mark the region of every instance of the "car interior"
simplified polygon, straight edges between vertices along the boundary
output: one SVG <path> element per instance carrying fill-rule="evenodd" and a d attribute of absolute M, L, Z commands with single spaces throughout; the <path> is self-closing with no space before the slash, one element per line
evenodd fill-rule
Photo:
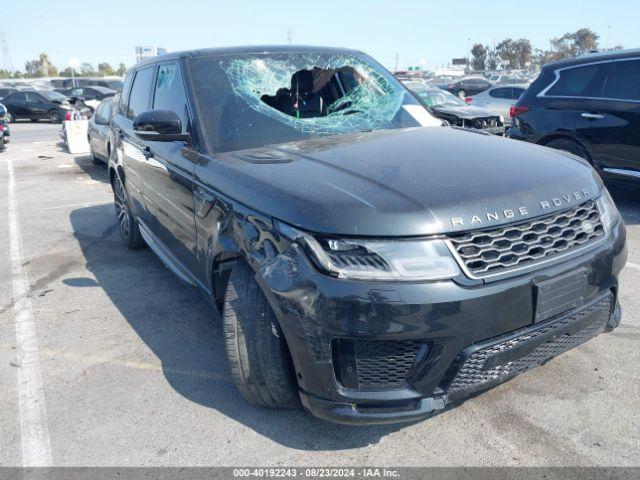
<path fill-rule="evenodd" d="M 311 70 L 305 69 L 295 72 L 291 77 L 290 85 L 278 89 L 274 95 L 262 95 L 261 100 L 269 106 L 285 114 L 298 118 L 310 118 L 327 116 L 333 113 L 347 109 L 353 105 L 353 101 L 339 101 L 346 97 L 365 81 L 355 68 L 346 66 L 335 69 L 324 69 L 316 67 Z M 357 110 L 347 111 L 343 114 L 354 113 Z"/>

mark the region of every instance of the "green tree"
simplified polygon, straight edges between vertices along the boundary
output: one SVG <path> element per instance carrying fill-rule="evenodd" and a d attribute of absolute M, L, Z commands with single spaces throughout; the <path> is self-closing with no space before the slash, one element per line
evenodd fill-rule
<path fill-rule="evenodd" d="M 72 77 L 72 67 L 68 67 L 61 71 L 60 71 L 59 75 L 63 77 Z"/>
<path fill-rule="evenodd" d="M 28 77 L 38 77 L 42 76 L 40 69 L 39 62 L 38 60 L 30 60 L 25 63 L 25 76 Z"/>
<path fill-rule="evenodd" d="M 46 53 L 40 53 L 38 60 L 43 77 L 44 76 L 57 76 L 58 72 L 57 68 L 51 63 Z"/>
<path fill-rule="evenodd" d="M 97 72 L 94 70 L 93 65 L 87 62 L 83 62 L 80 67 L 80 76 L 96 76 Z"/>
<path fill-rule="evenodd" d="M 533 49 L 531 43 L 528 39 L 522 38 L 516 41 L 516 47 L 517 59 L 518 67 L 522 69 L 527 68 L 531 65 L 533 57 Z"/>
<path fill-rule="evenodd" d="M 118 76 L 124 76 L 125 72 L 126 72 L 126 68 L 125 64 L 121 62 L 116 72 Z"/>
<path fill-rule="evenodd" d="M 581 28 L 573 34 L 573 40 L 575 45 L 575 49 L 578 55 L 584 54 L 594 50 L 597 50 L 598 46 L 599 35 L 598 35 L 590 29 L 586 28 Z"/>
<path fill-rule="evenodd" d="M 560 60 L 573 57 L 584 54 L 597 49 L 599 37 L 595 32 L 587 28 L 582 28 L 573 33 L 569 32 L 560 37 L 550 39 L 551 49 L 546 51 L 539 51 L 538 56 L 538 61 L 542 64 L 552 61 Z"/>
<path fill-rule="evenodd" d="M 98 73 L 102 76 L 110 76 L 115 75 L 115 71 L 111 66 L 109 63 L 105 62 L 98 64 Z"/>
<path fill-rule="evenodd" d="M 513 69 L 519 68 L 518 57 L 518 43 L 511 38 L 507 38 L 499 43 L 496 47 L 496 53 L 500 60 L 508 63 L 509 67 Z"/>
<path fill-rule="evenodd" d="M 485 70 L 486 68 L 487 52 L 488 48 L 479 43 L 474 44 L 471 51 L 472 57 L 471 65 L 474 70 Z"/>
<path fill-rule="evenodd" d="M 58 74 L 57 68 L 51 63 L 46 53 L 40 53 L 37 59 L 32 60 L 25 62 L 25 77 L 32 77 L 32 78 L 48 76 L 57 76 Z"/>

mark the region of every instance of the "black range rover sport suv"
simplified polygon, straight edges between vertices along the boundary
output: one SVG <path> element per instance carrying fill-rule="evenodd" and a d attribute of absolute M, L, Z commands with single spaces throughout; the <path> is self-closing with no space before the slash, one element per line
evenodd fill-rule
<path fill-rule="evenodd" d="M 362 52 L 342 49 L 286 46 L 203 50 L 164 55 L 138 64 L 127 73 L 121 99 L 111 123 L 110 181 L 113 186 L 117 220 L 123 241 L 130 249 L 148 245 L 180 279 L 202 290 L 221 313 L 231 375 L 245 399 L 259 406 L 305 408 L 318 417 L 342 423 L 381 423 L 423 418 L 454 402 L 506 380 L 616 326 L 621 318 L 617 301 L 618 275 L 626 260 L 624 223 L 598 175 L 585 161 L 573 155 L 486 134 L 441 126 L 391 74 Z"/>

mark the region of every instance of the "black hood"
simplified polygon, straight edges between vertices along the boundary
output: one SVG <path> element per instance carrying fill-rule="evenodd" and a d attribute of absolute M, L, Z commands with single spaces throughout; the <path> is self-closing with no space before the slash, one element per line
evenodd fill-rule
<path fill-rule="evenodd" d="M 602 189 L 602 183 L 595 171 L 583 160 L 556 150 L 495 136 L 441 127 L 427 127 L 332 136 L 269 147 L 222 154 L 210 159 L 209 168 L 196 167 L 196 173 L 203 182 L 221 187 L 222 193 L 257 211 L 312 232 L 361 236 L 414 236 L 459 231 L 509 223 L 572 207 L 598 195 Z"/>
<path fill-rule="evenodd" d="M 473 106 L 465 105 L 453 106 L 455 105 L 438 105 L 429 107 L 437 114 L 441 114 L 456 117 L 462 119 L 470 119 L 494 117 L 497 118 L 497 114 L 489 110 L 482 108 Z"/>

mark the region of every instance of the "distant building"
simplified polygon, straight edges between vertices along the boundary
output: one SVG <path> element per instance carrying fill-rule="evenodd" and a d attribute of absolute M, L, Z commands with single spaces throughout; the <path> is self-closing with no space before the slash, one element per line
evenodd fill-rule
<path fill-rule="evenodd" d="M 136 62 L 139 62 L 145 59 L 150 58 L 167 53 L 167 49 L 161 47 L 155 46 L 136 46 L 135 49 L 136 58 Z"/>

